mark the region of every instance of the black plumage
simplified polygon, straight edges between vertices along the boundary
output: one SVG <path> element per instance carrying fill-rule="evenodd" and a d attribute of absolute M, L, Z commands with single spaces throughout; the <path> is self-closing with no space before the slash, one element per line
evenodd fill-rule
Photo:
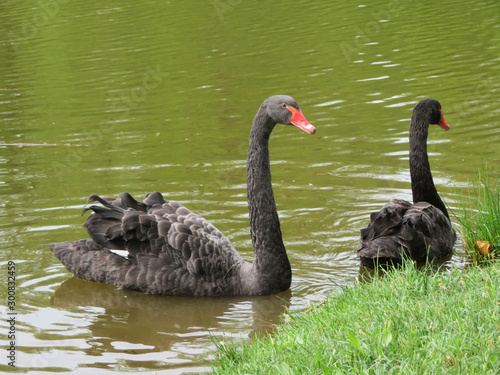
<path fill-rule="evenodd" d="M 438 101 L 431 99 L 423 99 L 415 106 L 411 120 L 409 133 L 410 153 L 410 171 L 414 204 L 401 200 L 393 199 L 379 211 L 371 214 L 371 222 L 368 227 L 361 230 L 361 237 L 358 244 L 357 253 L 363 265 L 373 268 L 377 264 L 383 266 L 389 264 L 401 264 L 405 258 L 419 262 L 429 260 L 436 260 L 451 254 L 456 238 L 456 234 L 450 222 L 447 210 L 436 189 L 433 180 L 428 159 L 427 148 L 428 129 L 430 124 L 437 124 L 446 130 L 450 129 L 442 115 L 441 106 Z"/>
<path fill-rule="evenodd" d="M 76 276 L 87 280 L 111 284 L 123 289 L 130 289 L 152 294 L 213 296 L 218 295 L 262 295 L 280 292 L 289 288 L 291 281 L 291 269 L 283 242 L 272 188 L 268 144 L 270 134 L 277 123 L 295 126 L 313 135 L 315 128 L 306 121 L 293 97 L 279 95 L 265 99 L 256 115 L 251 129 L 247 168 L 247 189 L 251 232 L 254 249 L 254 260 L 251 264 L 242 258 L 228 239 L 210 222 L 176 202 L 165 200 L 159 192 L 150 194 L 140 203 L 127 193 L 120 194 L 118 198 L 104 198 L 92 193 L 89 201 L 101 203 L 88 207 L 93 211 L 84 225 L 91 239 L 53 244 L 49 247 L 67 269 Z M 123 257 L 110 250 L 127 250 L 127 256 Z"/>

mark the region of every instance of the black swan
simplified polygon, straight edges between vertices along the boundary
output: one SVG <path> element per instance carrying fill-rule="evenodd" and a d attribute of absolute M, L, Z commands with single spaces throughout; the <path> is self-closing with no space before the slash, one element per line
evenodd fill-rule
<path fill-rule="evenodd" d="M 361 230 L 361 237 L 358 244 L 357 253 L 363 265 L 372 268 L 377 265 L 384 266 L 390 264 L 401 264 L 404 258 L 408 258 L 418 262 L 428 260 L 436 260 L 450 254 L 456 239 L 456 234 L 451 224 L 446 207 L 438 194 L 433 181 L 427 154 L 427 141 L 429 124 L 437 124 L 445 130 L 449 130 L 449 125 L 445 122 L 439 102 L 433 99 L 423 99 L 415 106 L 411 119 L 409 134 L 409 158 L 412 192 L 414 204 L 401 200 L 395 199 L 385 205 L 380 211 L 371 214 L 371 222 L 368 227 Z"/>
<path fill-rule="evenodd" d="M 283 241 L 272 187 L 268 144 L 271 133 L 277 123 L 294 126 L 310 134 L 314 134 L 316 130 L 304 117 L 296 101 L 288 96 L 279 95 L 270 97 L 263 102 L 254 119 L 251 130 L 247 164 L 247 192 L 252 243 L 254 248 L 254 259 L 252 264 L 242 258 L 228 239 L 210 222 L 176 202 L 165 200 L 159 192 L 151 193 L 140 203 L 127 193 L 121 193 L 118 198 L 103 198 L 95 194 L 90 195 L 89 202 L 100 202 L 102 205 L 92 205 L 88 209 L 93 211 L 84 224 L 91 239 L 51 244 L 50 249 L 66 268 L 77 277 L 87 280 L 115 285 L 119 288 L 141 291 L 150 294 L 208 296 L 233 295 L 263 295 L 276 293 L 289 289 L 291 282 L 291 269 Z M 127 257 L 123 257 L 109 250 L 127 250 Z"/>

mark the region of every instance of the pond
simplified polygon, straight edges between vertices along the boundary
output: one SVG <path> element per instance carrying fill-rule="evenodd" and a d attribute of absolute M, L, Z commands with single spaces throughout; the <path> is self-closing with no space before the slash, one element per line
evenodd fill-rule
<path fill-rule="evenodd" d="M 495 0 L 467 3 L 451 0 L 439 2 L 402 0 L 359 2 L 345 1 L 247 2 L 232 0 L 198 1 L 96 1 L 42 0 L 25 2 L 3 1 L 0 14 L 0 260 L 3 278 L 0 331 L 9 332 L 7 301 L 7 270 L 9 260 L 16 265 L 16 370 L 8 366 L 3 354 L 0 370 L 42 374 L 61 372 L 104 374 L 118 371 L 157 374 L 196 373 L 209 370 L 215 348 L 213 339 L 250 340 L 255 334 L 272 331 L 287 315 L 287 309 L 297 313 L 326 298 L 332 290 L 354 283 L 360 272 L 356 249 L 360 229 L 368 224 L 369 214 L 393 198 L 412 200 L 408 164 L 408 127 L 413 107 L 419 99 L 430 97 L 440 100 L 450 132 L 431 126 L 428 147 L 436 187 L 450 209 L 453 223 L 458 231 L 457 204 L 483 166 L 498 179 L 500 159 L 500 4 Z M 81 214 L 90 193 L 114 196 L 126 190 L 138 199 L 156 190 L 214 222 L 248 261 L 253 257 L 246 199 L 246 155 L 251 122 L 263 99 L 276 94 L 293 95 L 306 117 L 318 130 L 312 136 L 291 127 L 277 126 L 270 142 L 274 192 L 285 243 L 293 271 L 292 289 L 276 296 L 227 298 L 157 297 L 73 278 L 47 248 L 50 243 L 87 238 Z M 445 262 L 446 267 L 462 267 L 466 260 L 462 239 L 457 240 L 454 256 Z"/>

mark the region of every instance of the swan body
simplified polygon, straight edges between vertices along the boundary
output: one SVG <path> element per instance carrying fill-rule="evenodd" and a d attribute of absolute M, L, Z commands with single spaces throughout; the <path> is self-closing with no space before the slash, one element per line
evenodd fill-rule
<path fill-rule="evenodd" d="M 247 166 L 247 189 L 251 234 L 254 251 L 253 264 L 245 261 L 226 237 L 207 220 L 191 211 L 177 202 L 165 200 L 159 192 L 151 193 L 140 203 L 127 193 L 120 194 L 118 198 L 104 198 L 92 193 L 88 201 L 101 203 L 89 207 L 93 212 L 84 224 L 91 239 L 50 244 L 51 250 L 67 269 L 77 277 L 87 280 L 115 285 L 119 288 L 135 290 L 151 294 L 209 296 L 234 295 L 261 295 L 277 293 L 289 289 L 291 282 L 291 268 L 282 239 L 279 220 L 272 188 L 268 144 L 270 134 L 277 123 L 295 126 L 313 135 L 315 129 L 305 118 L 295 100 L 289 96 L 279 95 L 265 99 L 256 115 L 251 130 Z M 115 254 L 115 250 L 126 250 L 126 257 Z"/>
<path fill-rule="evenodd" d="M 418 262 L 429 260 L 436 260 L 451 254 L 456 238 L 456 234 L 451 224 L 446 207 L 437 192 L 433 180 L 428 159 L 427 148 L 428 129 L 430 124 L 437 124 L 446 130 L 450 129 L 442 114 L 441 107 L 438 101 L 431 99 L 423 99 L 415 106 L 411 120 L 409 136 L 410 142 L 410 172 L 414 205 L 403 200 L 393 199 L 379 211 L 371 214 L 371 221 L 367 228 L 361 229 L 361 237 L 358 244 L 357 253 L 363 265 L 372 268 L 377 265 L 401 264 L 405 258 L 411 259 Z"/>

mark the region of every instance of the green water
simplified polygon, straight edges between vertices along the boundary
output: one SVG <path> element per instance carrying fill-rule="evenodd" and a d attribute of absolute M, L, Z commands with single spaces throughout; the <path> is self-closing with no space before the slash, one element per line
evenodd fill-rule
<path fill-rule="evenodd" d="M 468 3 L 449 1 L 294 2 L 230 1 L 138 1 L 134 2 L 47 0 L 19 2 L 4 0 L 0 5 L 0 263 L 7 280 L 7 261 L 16 262 L 17 370 L 29 373 L 73 372 L 103 374 L 119 371 L 165 374 L 204 371 L 213 357 L 211 335 L 241 340 L 277 325 L 286 305 L 296 312 L 325 297 L 332 288 L 351 283 L 360 271 L 355 252 L 360 229 L 368 224 L 368 215 L 392 198 L 411 199 L 408 164 L 408 125 L 414 103 L 427 96 L 440 100 L 450 132 L 432 127 L 428 147 L 436 186 L 452 210 L 479 168 L 486 163 L 492 177 L 499 177 L 500 103 L 500 4 L 496 0 Z M 278 297 L 209 299 L 151 297 L 73 278 L 48 250 L 48 243 L 84 238 L 82 208 L 91 192 L 112 196 L 126 190 L 138 198 L 157 190 L 208 218 L 225 234 L 248 260 L 252 257 L 246 209 L 245 160 L 251 122 L 262 100 L 273 94 L 289 94 L 298 101 L 307 119 L 318 128 L 314 137 L 290 127 L 277 127 L 272 136 L 271 153 L 274 190 L 293 273 L 292 290 Z M 461 239 L 448 266 L 460 266 L 465 262 Z M 1 304 L 1 334 L 8 330 L 6 302 Z M 10 371 L 2 354 L 1 371 Z M 6 286 L 0 296 L 6 301 Z"/>

